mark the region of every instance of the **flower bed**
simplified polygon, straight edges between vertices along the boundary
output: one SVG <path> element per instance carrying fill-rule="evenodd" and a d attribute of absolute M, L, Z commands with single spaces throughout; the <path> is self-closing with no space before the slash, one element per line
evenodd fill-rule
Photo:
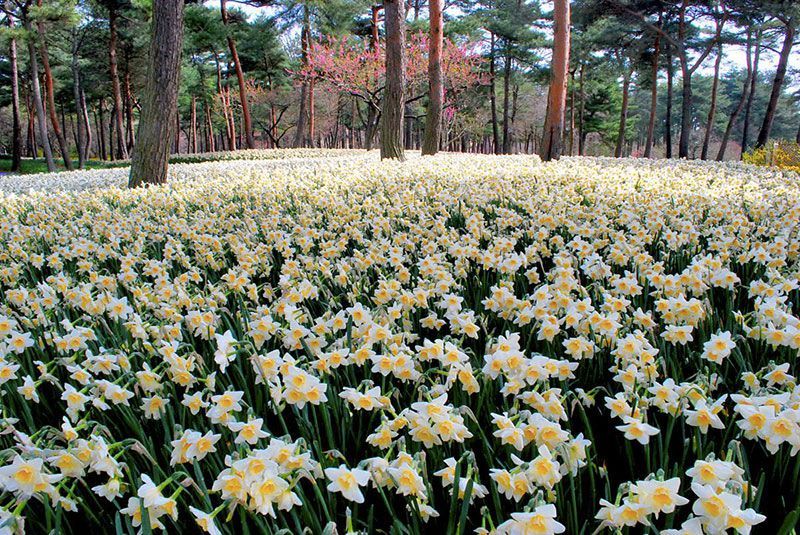
<path fill-rule="evenodd" d="M 83 173 L 67 180 L 43 175 L 0 197 L 0 531 L 59 532 L 194 532 L 193 521 L 210 533 L 345 532 L 591 533 L 598 529 L 661 533 L 789 533 L 797 520 L 800 495 L 800 394 L 794 378 L 800 338 L 797 316 L 800 190 L 795 180 L 767 170 L 733 164 L 568 158 L 543 165 L 537 158 L 453 155 L 380 163 L 374 155 L 317 152 L 294 162 L 241 161 L 173 166 L 168 186 L 126 191 L 116 170 Z"/>

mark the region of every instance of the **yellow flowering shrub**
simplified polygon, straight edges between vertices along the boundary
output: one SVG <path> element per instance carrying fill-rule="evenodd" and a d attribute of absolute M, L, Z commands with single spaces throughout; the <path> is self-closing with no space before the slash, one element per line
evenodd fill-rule
<path fill-rule="evenodd" d="M 761 166 L 771 166 L 783 170 L 800 173 L 800 144 L 782 141 L 762 147 L 753 149 L 745 153 L 742 157 L 743 162 Z"/>

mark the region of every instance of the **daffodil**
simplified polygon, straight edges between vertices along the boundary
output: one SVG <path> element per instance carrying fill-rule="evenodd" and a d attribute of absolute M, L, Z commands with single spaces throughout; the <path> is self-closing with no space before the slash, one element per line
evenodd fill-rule
<path fill-rule="evenodd" d="M 339 492 L 346 498 L 357 503 L 364 503 L 364 497 L 359 487 L 365 486 L 369 483 L 370 475 L 368 471 L 359 469 L 349 469 L 345 465 L 341 465 L 337 468 L 326 468 L 324 471 L 326 477 L 331 481 L 326 488 L 332 492 Z"/>

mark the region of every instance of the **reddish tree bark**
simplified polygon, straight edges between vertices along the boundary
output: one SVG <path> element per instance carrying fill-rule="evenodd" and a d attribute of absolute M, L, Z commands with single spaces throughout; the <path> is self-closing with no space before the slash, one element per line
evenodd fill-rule
<path fill-rule="evenodd" d="M 379 13 L 382 8 L 382 5 L 372 5 L 371 8 L 371 45 L 373 49 L 377 48 L 379 37 L 378 20 L 379 22 Z"/>
<path fill-rule="evenodd" d="M 247 96 L 247 90 L 243 72 L 237 50 L 235 41 L 232 36 L 228 33 L 227 41 L 231 54 L 231 58 L 233 62 L 239 88 L 239 92 L 242 111 L 242 117 L 245 136 L 245 144 L 248 149 L 255 149 L 255 143 L 253 134 L 251 118 Z M 222 20 L 223 24 L 227 26 L 229 22 L 229 19 L 226 7 L 226 0 L 220 0 L 220 5 Z"/>
<path fill-rule="evenodd" d="M 554 0 L 554 44 L 552 60 L 552 71 L 548 95 L 548 104 L 542 144 L 542 157 L 545 161 L 560 158 L 563 148 L 564 113 L 566 105 L 567 87 L 567 80 L 569 68 L 570 30 L 570 9 L 569 0 Z"/>
<path fill-rule="evenodd" d="M 432 155 L 438 152 L 441 133 L 441 127 L 444 93 L 442 74 L 442 65 L 441 61 L 443 41 L 443 23 L 442 0 L 429 0 L 430 36 L 428 63 L 429 89 L 429 101 L 422 150 L 422 155 Z"/>

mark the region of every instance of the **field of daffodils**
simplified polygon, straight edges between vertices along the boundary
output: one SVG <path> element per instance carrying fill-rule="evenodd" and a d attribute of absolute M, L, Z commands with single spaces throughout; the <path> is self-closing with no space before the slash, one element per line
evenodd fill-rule
<path fill-rule="evenodd" d="M 125 169 L 0 179 L 0 533 L 304 533 L 653 534 L 793 534 L 800 512 L 800 389 L 795 378 L 800 340 L 800 177 L 738 164 L 568 158 L 547 165 L 530 156 L 415 155 L 403 164 L 379 161 L 374 153 L 284 150 L 277 158 L 174 164 L 167 187 L 125 190 Z"/>

